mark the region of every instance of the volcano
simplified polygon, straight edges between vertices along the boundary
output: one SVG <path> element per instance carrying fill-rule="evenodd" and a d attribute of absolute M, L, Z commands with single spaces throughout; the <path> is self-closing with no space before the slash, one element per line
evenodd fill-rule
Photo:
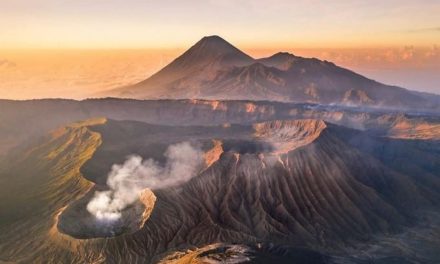
<path fill-rule="evenodd" d="M 254 263 L 354 263 L 358 264 L 395 262 L 438 263 L 439 233 L 440 169 L 439 116 L 375 110 L 365 111 L 345 107 L 260 101 L 190 100 L 161 100 L 95 99 L 82 101 L 62 100 L 0 101 L 2 112 L 2 139 L 14 139 L 14 145 L 3 146 L 0 158 L 0 213 L 0 261 L 24 263 L 196 263 L 202 261 L 217 263 L 239 261 Z M 189 141 L 203 153 L 202 166 L 189 177 L 170 185 L 144 185 L 134 201 L 121 209 L 119 221 L 103 222 L 88 211 L 87 207 L 96 192 L 109 191 L 108 176 L 116 164 L 123 164 L 130 155 L 137 155 L 162 167 L 168 160 L 165 154 L 170 146 Z M 259 62 L 244 66 L 230 66 L 232 71 L 238 71 L 247 76 L 264 76 L 268 69 L 281 73 L 298 59 L 288 54 L 279 54 L 268 67 Z"/>
<path fill-rule="evenodd" d="M 422 109 L 430 111 L 439 111 L 439 96 L 422 94 L 398 87 L 382 84 L 327 61 L 323 61 L 315 58 L 305 58 L 284 52 L 277 53 L 267 58 L 255 59 L 249 56 L 218 36 L 209 36 L 203 38 L 188 50 L 161 70 L 149 78 L 134 85 L 119 88 L 99 94 L 99 96 L 106 96 L 141 99 L 188 99 L 259 100 L 263 100 L 290 102 L 301 102 L 387 108 Z"/>
<path fill-rule="evenodd" d="M 216 36 L 209 36 L 203 38 L 183 54 L 161 70 L 149 78 L 129 88 L 124 88 L 120 90 L 122 96 L 135 98 L 144 97 L 148 97 L 167 98 L 167 96 L 161 96 L 161 92 L 155 89 L 159 87 L 165 87 L 163 93 L 168 92 L 176 92 L 175 96 L 169 98 L 178 98 L 182 96 L 177 95 L 185 92 L 176 87 L 187 86 L 185 89 L 188 93 L 191 86 L 194 91 L 191 93 L 195 96 L 198 88 L 205 82 L 215 77 L 216 73 L 221 69 L 228 68 L 235 66 L 243 66 L 252 63 L 253 59 L 220 37 Z M 156 90 L 157 96 L 148 90 Z"/>

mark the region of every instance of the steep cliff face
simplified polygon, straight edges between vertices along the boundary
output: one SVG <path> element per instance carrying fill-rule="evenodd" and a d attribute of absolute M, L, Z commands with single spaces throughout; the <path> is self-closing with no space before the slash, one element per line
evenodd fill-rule
<path fill-rule="evenodd" d="M 282 153 L 286 153 L 300 147 L 307 145 L 311 143 L 320 136 L 321 132 L 325 130 L 327 126 L 323 120 L 304 120 L 282 121 L 278 120 L 275 121 L 260 123 L 254 125 L 255 132 L 254 136 L 270 143 L 274 149 L 274 153 L 280 154 Z"/>

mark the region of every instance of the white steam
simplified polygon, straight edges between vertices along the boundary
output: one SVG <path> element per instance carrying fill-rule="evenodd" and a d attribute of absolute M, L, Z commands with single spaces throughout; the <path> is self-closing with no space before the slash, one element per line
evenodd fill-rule
<path fill-rule="evenodd" d="M 137 200 L 141 191 L 146 188 L 153 189 L 167 187 L 188 181 L 191 178 L 196 174 L 203 162 L 203 152 L 198 148 L 193 146 L 188 142 L 184 142 L 170 145 L 165 153 L 166 161 L 165 165 L 161 166 L 158 162 L 152 159 L 143 160 L 141 156 L 135 155 L 129 156 L 123 165 L 117 164 L 113 165 L 111 171 L 108 176 L 107 184 L 111 190 L 101 192 L 97 191 L 94 196 L 87 205 L 87 210 L 99 220 L 112 222 L 120 219 L 122 210 Z"/>

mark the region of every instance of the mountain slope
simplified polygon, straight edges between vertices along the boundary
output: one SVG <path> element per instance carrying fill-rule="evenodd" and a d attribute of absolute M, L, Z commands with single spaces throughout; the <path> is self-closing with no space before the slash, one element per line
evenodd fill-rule
<path fill-rule="evenodd" d="M 390 108 L 427 109 L 434 111 L 440 110 L 437 99 L 398 87 L 385 85 L 338 66 L 333 63 L 312 58 L 303 58 L 287 53 L 280 52 L 268 58 L 254 59 L 239 50 L 218 36 L 210 36 L 202 39 L 187 51 L 160 71 L 149 78 L 135 85 L 120 88 L 100 94 L 102 96 L 110 96 L 143 99 L 155 99 L 159 98 L 178 99 L 192 98 L 205 99 L 231 99 L 238 100 L 242 99 L 265 100 L 293 102 L 310 102 L 324 104 L 336 104 Z"/>
<path fill-rule="evenodd" d="M 186 85 L 191 87 L 197 90 L 197 87 L 202 85 L 203 82 L 208 81 L 215 76 L 216 71 L 223 68 L 227 68 L 233 66 L 240 66 L 248 64 L 252 62 L 252 58 L 218 36 L 209 36 L 203 38 L 184 53 L 158 72 L 146 80 L 141 82 L 127 90 L 123 89 L 117 91 L 122 91 L 123 95 L 138 97 L 138 94 L 142 94 L 142 97 L 156 97 L 163 98 L 160 94 L 159 87 L 163 87 L 171 92 L 177 92 L 174 98 L 179 98 L 179 91 L 178 87 Z"/>
<path fill-rule="evenodd" d="M 62 234 L 56 228 L 58 215 L 68 204 L 80 198 L 91 189 L 92 184 L 81 176 L 80 169 L 102 143 L 100 134 L 93 132 L 88 128 L 105 123 L 105 119 L 96 119 L 69 125 L 57 130 L 36 142 L 24 150 L 12 154 L 0 162 L 0 262 L 27 263 L 81 263 L 90 262 L 89 256 L 83 251 L 91 250 L 95 259 L 99 258 L 100 250 L 90 246 L 95 243 L 89 243 L 85 246 L 86 241 L 74 241 L 69 237 Z"/>
<path fill-rule="evenodd" d="M 295 87 L 296 89 L 290 89 L 286 94 L 291 95 L 291 100 L 300 99 L 300 101 L 304 101 L 327 104 L 336 103 L 347 105 L 354 105 L 392 107 L 405 107 L 409 108 L 426 107 L 421 104 L 425 101 L 422 97 L 417 96 L 402 88 L 384 85 L 327 61 L 323 61 L 313 58 L 311 59 L 299 57 L 288 53 L 277 53 L 271 57 L 258 60 L 263 64 L 277 68 L 285 72 L 285 81 L 289 87 Z"/>
<path fill-rule="evenodd" d="M 280 120 L 244 125 L 214 126 L 179 126 L 153 125 L 140 122 L 100 120 L 70 125 L 56 131 L 37 144 L 20 151 L 1 163 L 0 186 L 14 192 L 0 192 L 2 215 L 0 226 L 0 260 L 16 262 L 73 263 L 154 263 L 176 251 L 206 247 L 216 243 L 241 244 L 248 248 L 262 249 L 255 254 L 269 254 L 268 259 L 282 257 L 284 250 L 279 251 L 272 245 L 282 245 L 293 248 L 284 254 L 299 252 L 296 247 L 307 248 L 316 252 L 312 256 L 347 254 L 347 250 L 355 249 L 378 235 L 386 237 L 400 233 L 418 222 L 422 208 L 438 209 L 439 166 L 438 143 L 429 141 L 422 147 L 409 140 L 396 143 L 384 143 L 379 139 L 362 140 L 370 137 L 361 132 L 326 123 L 320 120 Z M 162 162 L 165 149 L 172 143 L 192 140 L 199 143 L 203 152 L 215 149 L 216 153 L 207 167 L 188 181 L 175 186 L 152 190 L 157 199 L 149 217 L 140 230 L 104 238 L 88 235 L 93 239 L 77 239 L 69 235 L 70 228 L 58 229 L 71 225 L 82 232 L 83 219 L 77 219 L 95 190 L 105 187 L 107 173 L 113 164 L 122 162 L 130 154 L 136 154 Z M 376 149 L 397 150 L 396 160 L 380 156 Z M 411 249 L 400 249 L 391 253 L 418 259 Z M 399 160 L 412 161 L 414 167 L 406 172 L 399 169 Z M 422 256 L 435 262 L 435 254 Z M 380 256 L 369 255 L 369 260 L 373 261 Z M 16 184 L 4 184 L 13 178 Z M 216 252 L 209 251 L 199 257 Z M 12 198 L 16 203 L 6 201 Z M 323 263 L 337 263 L 330 260 Z"/>
<path fill-rule="evenodd" d="M 340 140 L 349 134 L 357 132 L 334 126 L 318 120 L 296 120 L 259 123 L 251 126 L 211 127 L 179 127 L 172 131 L 167 128 L 136 123 L 108 121 L 107 125 L 96 128 L 103 136 L 104 145 L 83 169 L 88 178 L 102 177 L 102 165 L 108 167 L 114 162 L 120 163 L 127 153 L 136 152 L 145 157 L 161 157 L 156 152 L 168 144 L 195 137 L 203 144 L 214 138 L 222 143 L 222 154 L 208 169 L 181 186 L 153 191 L 157 197 L 153 212 L 141 231 L 118 238 L 120 244 L 142 249 L 142 256 L 152 256 L 157 261 L 157 254 L 162 254 L 172 248 L 201 247 L 216 242 L 239 243 L 251 243 L 262 242 L 309 247 L 316 250 L 322 248 L 335 252 L 346 246 L 369 240 L 375 235 L 400 232 L 413 223 L 417 214 L 415 209 L 430 206 L 438 181 L 438 176 L 430 180 L 430 192 L 420 192 L 421 185 L 410 177 L 393 169 L 366 153 L 357 149 Z M 108 258 L 125 255 L 125 249 L 118 249 L 113 253 L 109 252 Z M 270 142 L 274 148 L 265 148 L 263 142 Z M 110 156 L 114 161 L 106 161 Z"/>

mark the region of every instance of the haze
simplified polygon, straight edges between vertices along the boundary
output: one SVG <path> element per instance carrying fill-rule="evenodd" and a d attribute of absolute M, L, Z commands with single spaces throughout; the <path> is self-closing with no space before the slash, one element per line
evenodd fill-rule
<path fill-rule="evenodd" d="M 440 2 L 436 1 L 341 1 L 333 1 L 331 5 L 324 1 L 277 1 L 273 2 L 244 0 L 210 1 L 193 0 L 189 1 L 119 1 L 113 0 L 105 1 L 5 0 L 0 2 L 0 98 L 21 99 L 53 97 L 85 98 L 99 91 L 135 83 L 146 78 L 169 62 L 205 35 L 220 35 L 251 55 L 258 58 L 280 51 L 288 51 L 296 55 L 326 59 L 382 82 L 415 90 L 439 93 L 440 50 Z"/>
<path fill-rule="evenodd" d="M 2 46 L 10 48 L 175 48 L 183 48 L 196 42 L 201 36 L 216 34 L 233 41 L 237 45 L 247 49 L 256 45 L 275 47 L 286 46 L 307 48 L 314 47 L 353 47 L 403 45 L 415 45 L 430 46 L 439 42 L 439 22 L 440 2 L 433 0 L 416 1 L 403 0 L 377 1 L 354 1 L 340 0 L 331 2 L 314 0 L 289 1 L 285 0 L 273 1 L 231 0 L 149 1 L 127 0 L 97 0 L 93 1 L 81 0 L 66 0 L 62 1 L 50 0 L 2 0 L 0 6 L 0 29 L 2 37 Z"/>

